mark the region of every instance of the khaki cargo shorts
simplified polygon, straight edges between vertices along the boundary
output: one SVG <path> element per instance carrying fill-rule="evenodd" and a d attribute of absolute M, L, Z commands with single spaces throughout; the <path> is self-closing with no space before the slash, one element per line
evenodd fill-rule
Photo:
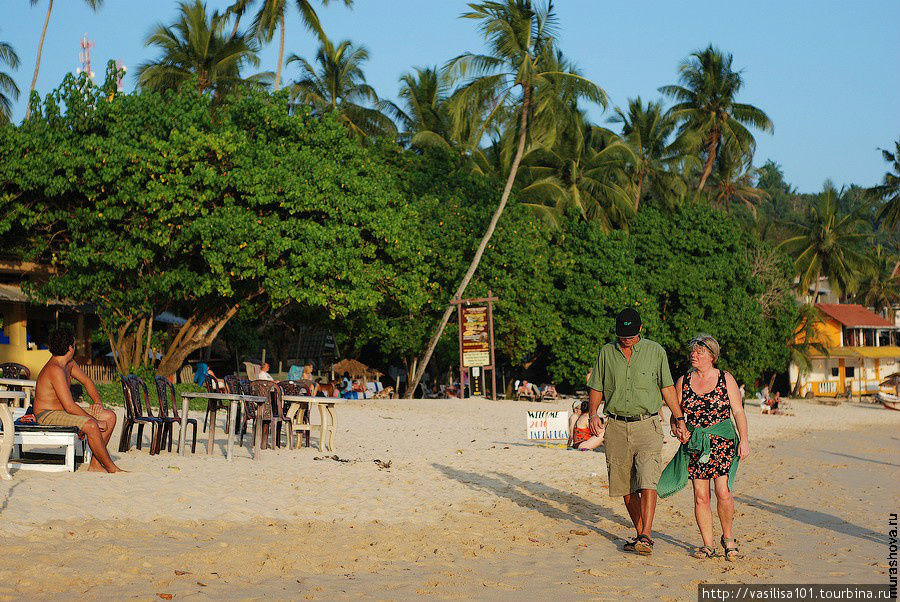
<path fill-rule="evenodd" d="M 611 419 L 607 420 L 604 440 L 608 471 L 609 493 L 610 497 L 622 497 L 643 489 L 656 490 L 662 471 L 662 458 L 663 434 L 659 415 L 655 415 L 643 420 L 630 422 Z"/>
<path fill-rule="evenodd" d="M 95 411 L 93 405 L 88 408 L 83 408 L 89 416 L 71 414 L 63 410 L 49 410 L 41 412 L 35 417 L 38 424 L 45 426 L 57 426 L 78 427 L 79 430 L 83 429 L 84 425 L 92 418 L 99 420 L 99 413 L 103 410 Z"/>

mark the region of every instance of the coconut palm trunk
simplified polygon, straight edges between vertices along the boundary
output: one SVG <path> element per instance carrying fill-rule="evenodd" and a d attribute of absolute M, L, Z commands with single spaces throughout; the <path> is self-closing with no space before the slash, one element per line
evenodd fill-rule
<path fill-rule="evenodd" d="M 711 135 L 711 139 L 708 148 L 708 155 L 702 176 L 701 177 L 697 190 L 702 191 L 708 178 L 711 173 L 716 158 L 719 135 L 717 131 Z"/>
<path fill-rule="evenodd" d="M 54 0 L 49 0 L 48 8 L 40 39 L 37 54 L 35 68 L 27 100 L 27 105 L 25 119 L 29 118 L 31 110 L 31 96 L 36 86 L 42 55 L 42 50 L 53 6 Z"/>
<path fill-rule="evenodd" d="M 508 201 L 517 173 L 518 168 L 525 149 L 527 136 L 527 116 L 530 108 L 531 92 L 530 86 L 523 85 L 523 100 L 521 108 L 520 129 L 518 145 L 504 189 L 498 206 L 494 214 L 465 275 L 455 293 L 454 298 L 461 298 L 473 276 L 480 262 L 487 245 L 491 238 Z M 419 363 L 412 380 L 409 384 L 406 393 L 406 398 L 412 398 L 419 383 L 428 365 L 439 340 L 445 329 L 454 310 L 454 305 L 448 304 L 437 329 L 429 341 L 425 354 Z M 463 379 L 460 373 L 460 393 L 463 394 Z"/>
<path fill-rule="evenodd" d="M 283 13 L 279 18 L 280 24 L 280 37 L 278 61 L 274 86 L 274 91 L 278 91 L 280 87 L 281 78 L 284 61 L 285 37 L 285 18 Z"/>

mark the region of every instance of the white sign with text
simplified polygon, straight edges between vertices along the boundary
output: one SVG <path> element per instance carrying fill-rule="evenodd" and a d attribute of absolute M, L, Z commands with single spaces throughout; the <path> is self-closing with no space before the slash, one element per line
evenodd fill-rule
<path fill-rule="evenodd" d="M 568 432 L 568 421 L 569 415 L 568 411 L 562 410 L 558 411 L 527 411 L 527 440 L 567 440 L 569 435 Z"/>

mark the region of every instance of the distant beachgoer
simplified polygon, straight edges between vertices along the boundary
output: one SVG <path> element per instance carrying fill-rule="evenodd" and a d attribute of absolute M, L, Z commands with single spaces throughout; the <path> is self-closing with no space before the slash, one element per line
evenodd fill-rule
<path fill-rule="evenodd" d="M 48 340 L 51 357 L 37 376 L 33 404 L 33 412 L 39 425 L 77 427 L 86 437 L 93 456 L 88 471 L 114 473 L 122 470 L 110 458 L 107 446 L 116 424 L 116 413 L 104 407 L 95 384 L 82 370 L 74 360 L 75 348 L 75 338 L 71 329 L 63 326 L 51 332 Z M 70 382 L 73 377 L 81 383 L 94 403 L 87 410 L 75 403 L 71 393 Z"/>
<path fill-rule="evenodd" d="M 689 436 L 676 395 L 665 350 L 657 343 L 641 337 L 642 325 L 640 314 L 632 308 L 626 308 L 617 315 L 615 329 L 617 341 L 602 346 L 587 384 L 590 390 L 589 415 L 591 434 L 598 436 L 603 434 L 605 443 L 610 497 L 623 497 L 636 533 L 635 539 L 626 542 L 623 549 L 645 555 L 651 555 L 654 543 L 651 537 L 657 498 L 657 485 L 660 477 L 663 431 L 659 415 L 663 399 L 677 421 L 675 430 L 680 441 L 686 441 Z M 608 419 L 605 424 L 597 413 L 602 402 Z"/>
<path fill-rule="evenodd" d="M 767 400 L 767 404 L 768 408 L 763 410 L 763 413 L 782 415 L 783 413 L 781 406 L 781 397 L 780 392 L 776 392 L 773 398 Z"/>
<path fill-rule="evenodd" d="M 690 436 L 663 471 L 659 486 L 660 497 L 668 497 L 684 487 L 689 478 L 693 484 L 694 512 L 703 543 L 693 554 L 696 558 L 710 558 L 717 555 L 713 535 L 713 520 L 710 508 L 710 482 L 712 481 L 717 500 L 717 511 L 722 529 L 721 543 L 727 560 L 735 560 L 739 551 L 733 532 L 734 500 L 732 492 L 739 459 L 745 459 L 750 452 L 747 421 L 740 398 L 739 387 L 731 374 L 715 367 L 720 354 L 720 344 L 709 334 L 700 334 L 689 343 L 691 370 L 677 381 L 676 387 L 679 403 L 684 412 Z M 737 432 L 731 419 L 732 415 L 737 425 Z"/>
<path fill-rule="evenodd" d="M 598 436 L 592 434 L 589 424 L 589 400 L 581 402 L 576 401 L 573 405 L 573 411 L 569 418 L 569 437 L 568 446 L 582 451 L 587 451 L 595 449 L 603 444 L 603 435 Z"/>
<path fill-rule="evenodd" d="M 536 393 L 534 385 L 527 380 L 523 380 L 519 387 L 517 389 L 517 398 L 525 398 L 532 401 L 536 398 Z"/>
<path fill-rule="evenodd" d="M 260 370 L 257 376 L 257 380 L 262 380 L 273 381 L 274 379 L 268 372 L 270 368 L 269 363 L 263 362 L 260 366 Z"/>
<path fill-rule="evenodd" d="M 303 370 L 301 380 L 306 380 L 313 381 L 313 369 L 311 364 L 307 364 L 303 366 Z"/>

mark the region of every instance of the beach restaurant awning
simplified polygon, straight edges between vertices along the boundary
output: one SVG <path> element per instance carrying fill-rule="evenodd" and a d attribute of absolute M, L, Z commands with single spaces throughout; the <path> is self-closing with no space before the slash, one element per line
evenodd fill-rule
<path fill-rule="evenodd" d="M 895 346 L 870 347 L 841 347 L 829 349 L 828 355 L 817 353 L 812 354 L 813 357 L 822 358 L 822 357 L 839 358 L 858 358 L 875 359 L 896 358 L 900 359 L 900 346 Z"/>

